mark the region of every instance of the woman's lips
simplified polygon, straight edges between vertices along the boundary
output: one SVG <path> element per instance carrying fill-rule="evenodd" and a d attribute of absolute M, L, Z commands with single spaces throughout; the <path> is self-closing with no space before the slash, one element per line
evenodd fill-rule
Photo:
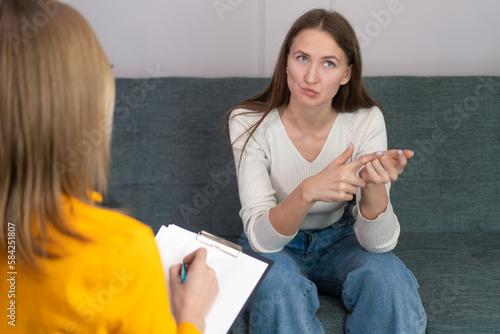
<path fill-rule="evenodd" d="M 302 89 L 306 95 L 313 97 L 318 95 L 319 93 L 313 89 L 312 88 L 304 87 L 306 88 L 302 88 Z"/>

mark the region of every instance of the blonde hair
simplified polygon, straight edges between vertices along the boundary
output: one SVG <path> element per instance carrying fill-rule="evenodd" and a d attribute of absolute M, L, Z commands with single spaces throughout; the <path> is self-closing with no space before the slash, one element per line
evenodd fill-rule
<path fill-rule="evenodd" d="M 12 0 L 0 0 L 0 7 L 0 236 L 0 247 L 7 250 L 8 225 L 15 224 L 16 260 L 29 267 L 38 268 L 37 256 L 50 257 L 42 243 L 48 239 L 47 230 L 49 224 L 62 234 L 85 240 L 75 229 L 69 226 L 62 210 L 62 198 L 68 196 L 91 204 L 89 193 L 97 185 L 98 191 L 105 192 L 109 161 L 109 146 L 115 90 L 114 78 L 110 63 L 90 26 L 78 12 L 69 6 L 56 1 Z"/>

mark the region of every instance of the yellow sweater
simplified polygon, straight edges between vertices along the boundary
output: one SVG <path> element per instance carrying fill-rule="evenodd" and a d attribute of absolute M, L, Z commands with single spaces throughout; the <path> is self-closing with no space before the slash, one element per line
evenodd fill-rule
<path fill-rule="evenodd" d="M 35 333 L 90 333 L 94 334 L 119 333 L 200 333 L 193 324 L 183 323 L 177 326 L 170 310 L 168 292 L 158 252 L 151 229 L 138 221 L 119 213 L 86 204 L 73 199 L 64 201 L 64 206 L 73 227 L 92 240 L 84 243 L 49 230 L 49 234 L 54 241 L 49 245 L 52 250 L 64 249 L 67 255 L 58 259 L 41 259 L 40 262 L 46 274 L 24 271 L 17 263 L 14 275 L 6 275 L 13 270 L 8 267 L 7 256 L 1 255 L 0 269 L 2 273 L 0 283 L 0 333 L 30 334 Z M 13 300 L 15 309 L 11 310 Z M 0 250 L 4 255 L 6 250 Z"/>

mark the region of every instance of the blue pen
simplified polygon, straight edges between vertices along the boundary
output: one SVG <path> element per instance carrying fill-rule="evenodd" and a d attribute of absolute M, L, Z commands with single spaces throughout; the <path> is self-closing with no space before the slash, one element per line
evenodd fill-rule
<path fill-rule="evenodd" d="M 186 283 L 187 273 L 186 269 L 187 265 L 184 263 L 182 263 L 181 270 L 180 282 L 185 284 Z"/>

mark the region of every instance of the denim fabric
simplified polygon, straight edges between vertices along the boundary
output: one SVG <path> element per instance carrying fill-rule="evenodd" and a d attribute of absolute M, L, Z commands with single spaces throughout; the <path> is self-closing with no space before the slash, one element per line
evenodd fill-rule
<path fill-rule="evenodd" d="M 345 333 L 398 333 L 425 333 L 426 325 L 426 316 L 418 291 L 418 284 L 415 278 L 398 257 L 391 252 L 380 254 L 366 252 L 357 241 L 353 228 L 355 222 L 351 212 L 352 207 L 348 206 L 342 218 L 330 227 L 322 230 L 300 230 L 296 236 L 281 252 L 261 254 L 275 262 L 273 266 L 256 293 L 249 307 L 249 323 L 250 333 L 324 333 L 323 327 L 315 314 L 319 307 L 318 293 L 341 298 L 349 313 L 345 325 Z M 250 248 L 247 237 L 242 233 L 239 244 L 246 248 Z"/>

